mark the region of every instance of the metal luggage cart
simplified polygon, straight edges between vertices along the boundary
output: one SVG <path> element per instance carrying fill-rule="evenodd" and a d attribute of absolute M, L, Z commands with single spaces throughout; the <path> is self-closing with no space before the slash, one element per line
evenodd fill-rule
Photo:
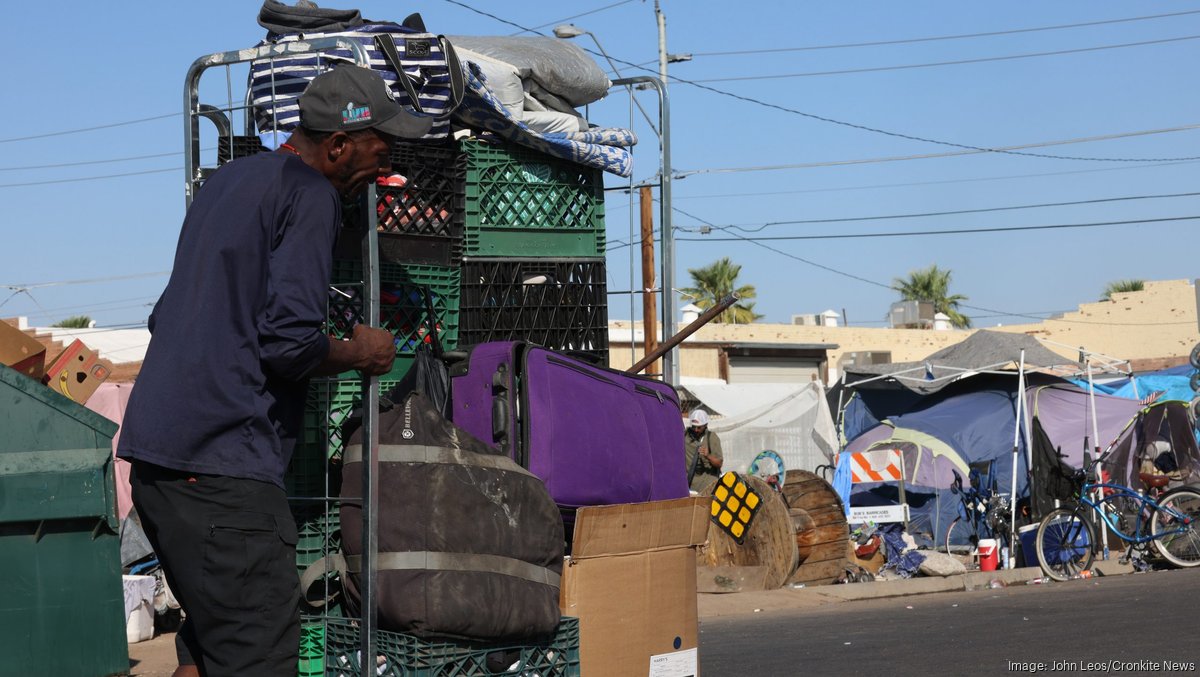
<path fill-rule="evenodd" d="M 675 258 L 673 215 L 670 116 L 670 104 L 667 89 L 663 79 L 657 76 L 641 75 L 612 80 L 610 95 L 625 91 L 629 99 L 629 128 L 634 128 L 633 108 L 636 103 L 640 112 L 651 123 L 649 116 L 636 100 L 637 90 L 653 89 L 658 101 L 658 128 L 651 127 L 657 138 L 659 148 L 657 173 L 653 177 L 636 185 L 631 180 L 624 186 L 605 187 L 606 191 L 629 193 L 631 201 L 636 188 L 659 188 L 658 210 L 661 247 L 659 275 L 655 289 L 642 289 L 635 279 L 635 262 L 631 256 L 629 270 L 629 291 L 608 291 L 609 295 L 628 295 L 630 318 L 636 317 L 634 296 L 640 295 L 652 315 L 659 315 L 662 335 L 664 341 L 676 335 Z M 665 382 L 679 386 L 679 358 L 677 349 L 671 347 L 662 354 L 662 377 Z M 649 354 L 658 348 L 655 332 L 651 329 L 645 332 L 644 354 Z M 629 242 L 639 242 L 643 236 L 635 229 L 632 217 L 630 223 Z M 637 362 L 638 358 L 631 333 L 630 346 L 631 362 Z M 653 269 L 653 261 L 644 259 L 640 262 L 643 268 Z M 661 296 L 661 303 L 655 313 L 656 296 Z M 642 280 L 646 280 L 651 276 L 645 274 Z M 615 302 L 608 305 L 615 307 Z"/>
<path fill-rule="evenodd" d="M 360 43 L 340 38 L 321 39 L 264 45 L 248 49 L 209 54 L 194 61 L 186 74 L 184 90 L 184 113 L 185 199 L 188 207 L 205 180 L 225 162 L 265 149 L 257 134 L 250 85 L 251 64 L 312 54 L 319 71 L 347 61 L 324 56 L 335 49 L 350 52 L 356 65 L 369 66 L 367 54 Z M 378 630 L 375 609 L 377 560 L 378 478 L 378 457 L 371 453 L 363 471 L 363 564 L 360 588 L 362 613 L 357 622 L 362 674 L 374 674 Z M 380 310 L 379 248 L 375 225 L 369 218 L 377 199 L 373 181 L 361 197 L 362 319 L 371 326 L 379 326 Z M 305 628 L 314 630 L 314 637 L 302 637 L 302 647 L 319 652 L 301 656 L 301 674 L 325 674 L 325 637 L 329 636 L 329 613 L 317 617 L 307 616 Z M 337 522 L 328 518 L 340 497 L 330 495 L 329 477 L 325 471 L 318 496 L 288 496 L 295 513 L 297 505 L 320 508 L 319 533 L 313 535 L 329 545 Z M 378 449 L 378 378 L 365 376 L 361 381 L 362 426 L 363 438 L 372 450 Z M 215 147 L 203 147 L 211 132 L 201 122 L 206 119 L 214 130 Z M 223 72 L 224 78 L 203 78 L 214 72 Z M 218 106 L 201 99 L 224 101 Z M 211 87 L 211 80 L 221 80 L 216 87 Z M 330 589 L 323 590 L 327 599 Z M 328 575 L 323 580 L 328 587 Z"/>

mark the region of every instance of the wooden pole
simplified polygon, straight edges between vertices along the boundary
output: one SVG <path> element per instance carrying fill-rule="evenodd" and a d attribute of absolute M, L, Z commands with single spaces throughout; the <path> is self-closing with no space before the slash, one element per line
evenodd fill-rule
<path fill-rule="evenodd" d="M 643 355 L 651 355 L 657 348 L 657 300 L 654 292 L 655 286 L 655 266 L 653 220 L 653 200 L 650 186 L 641 186 L 640 192 L 641 236 L 641 262 L 643 286 L 643 328 L 644 332 Z M 658 362 L 656 361 L 647 366 L 646 373 L 651 376 L 660 373 Z M 668 289 L 663 293 L 671 293 Z"/>
<path fill-rule="evenodd" d="M 672 349 L 696 331 L 712 320 L 722 312 L 740 300 L 740 296 L 736 292 L 730 294 L 715 305 L 704 312 L 698 318 L 674 335 L 668 338 L 651 353 L 645 356 L 637 363 L 625 370 L 626 373 L 635 374 L 639 373 L 649 364 L 653 362 Z"/>

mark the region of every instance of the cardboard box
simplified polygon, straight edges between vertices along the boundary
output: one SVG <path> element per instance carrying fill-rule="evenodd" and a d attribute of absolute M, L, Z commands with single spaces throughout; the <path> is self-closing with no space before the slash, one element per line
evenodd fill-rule
<path fill-rule="evenodd" d="M 564 567 L 560 604 L 563 614 L 580 618 L 580 654 L 582 674 L 612 677 L 638 677 L 698 674 L 698 638 L 696 572 L 696 547 L 706 541 L 711 497 L 694 497 L 667 501 L 582 508 L 577 511 L 572 554 Z"/>
<path fill-rule="evenodd" d="M 4 322 L 0 322 L 0 363 L 36 380 L 41 380 L 44 373 L 45 347 L 35 339 L 16 328 Z"/>
<path fill-rule="evenodd" d="M 99 362 L 98 355 L 83 344 L 80 340 L 76 339 L 60 354 L 56 357 L 47 369 L 43 382 L 53 390 L 80 404 L 84 404 L 101 383 L 108 378 L 110 372 L 108 368 Z"/>

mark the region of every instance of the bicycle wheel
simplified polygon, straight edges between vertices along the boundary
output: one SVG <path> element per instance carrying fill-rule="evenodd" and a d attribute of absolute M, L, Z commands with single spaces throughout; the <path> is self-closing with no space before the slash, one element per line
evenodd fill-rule
<path fill-rule="evenodd" d="M 1200 492 L 1188 489 L 1179 489 L 1168 494 L 1159 501 L 1160 507 L 1154 514 L 1151 526 L 1151 533 L 1155 536 L 1154 545 L 1161 556 L 1176 567 L 1189 567 L 1200 566 L 1200 533 L 1197 529 L 1196 520 L 1200 518 Z M 1184 516 L 1178 517 L 1170 513 L 1168 508 Z"/>
<path fill-rule="evenodd" d="M 1036 552 L 1039 564 L 1044 573 L 1053 580 L 1064 581 L 1091 566 L 1094 558 L 1092 545 L 1095 541 L 1093 527 L 1089 521 L 1075 514 L 1074 509 L 1060 508 L 1052 511 L 1044 518 L 1037 529 L 1036 540 Z"/>
<path fill-rule="evenodd" d="M 947 554 L 971 554 L 978 545 L 978 537 L 975 533 L 969 520 L 959 516 L 952 522 L 947 530 L 942 550 Z"/>

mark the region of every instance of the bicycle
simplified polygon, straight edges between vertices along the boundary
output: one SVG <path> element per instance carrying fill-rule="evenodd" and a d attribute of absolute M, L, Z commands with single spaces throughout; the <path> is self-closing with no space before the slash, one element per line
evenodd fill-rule
<path fill-rule="evenodd" d="M 1188 486 L 1162 491 L 1170 479 L 1161 475 L 1138 474 L 1142 480 L 1156 494 L 1150 495 L 1121 484 L 1106 481 L 1092 482 L 1087 479 L 1095 466 L 1104 463 L 1105 454 L 1093 461 L 1087 460 L 1084 468 L 1073 475 L 1073 505 L 1052 510 L 1040 521 L 1036 534 L 1036 556 L 1042 571 L 1053 580 L 1065 581 L 1092 567 L 1098 547 L 1095 517 L 1099 517 L 1105 527 L 1129 545 L 1120 559 L 1121 563 L 1128 563 L 1136 552 L 1142 555 L 1151 543 L 1163 560 L 1178 568 L 1200 566 L 1200 531 L 1195 526 L 1200 514 L 1200 491 Z"/>
<path fill-rule="evenodd" d="M 998 546 L 1002 548 L 1007 546 L 1012 511 L 1008 497 L 995 490 L 992 472 L 992 462 L 971 465 L 968 488 L 964 488 L 961 475 L 955 470 L 951 491 L 960 497 L 960 514 L 951 523 L 946 531 L 943 549 L 948 554 L 953 554 L 955 548 L 961 549 L 964 542 L 969 544 L 969 553 L 975 553 L 982 538 L 995 538 L 999 540 Z M 988 486 L 983 488 L 983 469 L 987 470 Z"/>

